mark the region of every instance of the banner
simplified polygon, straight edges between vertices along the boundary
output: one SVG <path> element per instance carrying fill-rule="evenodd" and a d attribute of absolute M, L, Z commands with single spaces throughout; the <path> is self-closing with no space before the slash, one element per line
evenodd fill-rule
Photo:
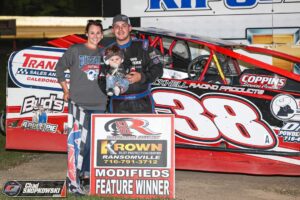
<path fill-rule="evenodd" d="M 175 172 L 174 119 L 174 115 L 140 114 L 125 114 L 98 114 L 92 116 L 91 169 L 91 195 L 111 197 L 146 198 L 175 198 Z"/>

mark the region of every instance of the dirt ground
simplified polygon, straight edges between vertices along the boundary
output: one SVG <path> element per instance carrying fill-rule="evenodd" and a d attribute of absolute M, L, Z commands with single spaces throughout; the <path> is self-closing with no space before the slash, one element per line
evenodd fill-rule
<path fill-rule="evenodd" d="M 235 174 L 211 173 L 191 171 L 182 171 L 176 170 L 176 199 L 179 200 L 231 200 L 283 200 L 300 200 L 300 177 L 268 176 L 254 176 Z M 11 169 L 4 171 L 0 171 L 0 181 L 1 187 L 8 180 L 36 180 L 40 179 L 49 180 L 53 180 L 64 179 L 66 175 L 67 163 L 65 154 L 46 153 L 35 159 Z"/>

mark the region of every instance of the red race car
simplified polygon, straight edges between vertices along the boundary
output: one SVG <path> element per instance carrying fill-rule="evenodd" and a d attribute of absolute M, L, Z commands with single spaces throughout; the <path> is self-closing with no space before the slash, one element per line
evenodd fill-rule
<path fill-rule="evenodd" d="M 152 92 L 154 99 L 157 113 L 175 114 L 176 153 L 176 168 L 180 169 L 259 174 L 300 175 L 300 58 L 264 48 L 240 45 L 227 41 L 173 32 L 166 30 L 151 28 L 133 28 L 132 37 L 139 39 L 147 39 L 150 45 L 156 48 L 162 53 L 161 60 L 164 65 L 164 76 L 152 84 Z M 66 49 L 72 44 L 85 42 L 84 35 L 72 35 L 49 41 L 46 45 L 30 47 L 12 54 L 9 59 L 8 69 L 6 123 L 6 149 L 17 149 L 51 151 L 66 151 L 67 129 L 67 106 L 62 97 L 62 92 L 55 76 L 55 65 Z M 278 58 L 289 64 L 292 71 L 272 64 L 272 58 Z M 109 29 L 104 42 L 110 43 Z"/>

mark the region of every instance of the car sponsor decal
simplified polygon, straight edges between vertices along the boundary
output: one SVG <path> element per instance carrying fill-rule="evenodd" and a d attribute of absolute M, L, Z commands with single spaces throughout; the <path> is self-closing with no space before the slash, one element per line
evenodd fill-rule
<path fill-rule="evenodd" d="M 283 127 L 282 126 L 278 134 L 278 137 L 282 137 L 284 142 L 299 143 L 300 143 L 300 122 L 292 121 L 288 121 L 290 122 L 286 122 Z"/>
<path fill-rule="evenodd" d="M 60 98 L 56 97 L 59 95 L 50 93 L 49 96 L 50 97 L 40 97 L 40 98 L 34 95 L 25 97 L 21 108 L 21 114 L 32 112 L 38 112 L 36 111 L 46 110 L 49 112 L 62 112 L 64 108 L 64 100 Z"/>
<path fill-rule="evenodd" d="M 271 112 L 275 118 L 279 119 L 279 120 L 283 121 L 283 125 L 280 129 L 278 135 L 278 137 L 282 137 L 284 142 L 296 143 L 300 143 L 300 101 L 299 99 L 295 99 L 293 96 L 285 94 L 279 94 L 273 98 L 270 107 Z"/>
<path fill-rule="evenodd" d="M 202 83 L 194 82 L 190 82 L 190 83 L 180 80 L 179 80 L 158 79 L 156 81 L 152 83 L 153 86 L 170 87 L 174 88 L 191 89 L 204 89 L 217 91 L 226 92 L 232 92 L 248 94 L 254 94 L 263 95 L 265 91 L 261 89 L 255 88 L 251 88 L 235 86 L 223 85 L 218 84 L 206 83 L 200 82 Z"/>
<path fill-rule="evenodd" d="M 12 80 L 17 86 L 21 87 L 30 88 L 34 88 L 60 91 L 61 88 L 57 81 L 55 67 L 59 59 L 62 55 L 66 49 L 58 49 L 43 47 L 32 47 L 27 49 L 26 49 L 13 53 L 9 59 L 8 68 L 9 75 Z M 66 73 L 66 78 L 69 79 L 69 73 Z"/>
<path fill-rule="evenodd" d="M 245 86 L 261 88 L 278 89 L 279 89 L 283 88 L 286 84 L 287 79 L 276 75 L 276 76 L 261 75 L 255 74 L 243 74 L 240 78 L 240 84 Z"/>
<path fill-rule="evenodd" d="M 215 5 L 221 4 L 225 4 L 227 10 L 249 10 L 247 9 L 255 10 L 258 6 L 262 6 L 270 4 L 275 4 L 296 3 L 300 1 L 294 0 L 277 1 L 265 0 L 247 0 L 241 1 L 235 0 L 213 1 L 215 2 L 211 4 L 212 0 L 205 0 L 192 2 L 191 0 L 183 0 L 179 1 L 173 0 L 148 0 L 147 2 L 147 6 L 145 12 L 162 12 L 167 13 L 165 12 L 184 11 L 215 11 L 212 13 L 218 13 L 225 14 L 223 13 L 227 11 L 225 10 L 219 10 L 219 6 Z"/>
<path fill-rule="evenodd" d="M 274 117 L 282 121 L 295 120 L 299 121 L 300 117 L 300 100 L 296 100 L 293 96 L 285 94 L 279 94 L 272 99 L 270 107 L 272 113 Z"/>

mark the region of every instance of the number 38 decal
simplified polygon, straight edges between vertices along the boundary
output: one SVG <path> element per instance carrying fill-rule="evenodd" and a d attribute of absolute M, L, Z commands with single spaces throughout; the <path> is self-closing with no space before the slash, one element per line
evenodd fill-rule
<path fill-rule="evenodd" d="M 163 89 L 155 88 L 152 92 L 156 108 L 167 110 L 175 115 L 175 128 L 176 136 L 195 142 L 202 142 L 210 143 L 219 141 L 223 139 L 231 143 L 241 147 L 266 149 L 273 148 L 277 143 L 276 138 L 274 133 L 267 123 L 263 120 L 260 112 L 257 107 L 247 100 L 243 98 L 233 95 L 229 95 L 217 93 L 212 93 L 206 94 L 200 97 L 183 90 L 173 89 Z"/>

